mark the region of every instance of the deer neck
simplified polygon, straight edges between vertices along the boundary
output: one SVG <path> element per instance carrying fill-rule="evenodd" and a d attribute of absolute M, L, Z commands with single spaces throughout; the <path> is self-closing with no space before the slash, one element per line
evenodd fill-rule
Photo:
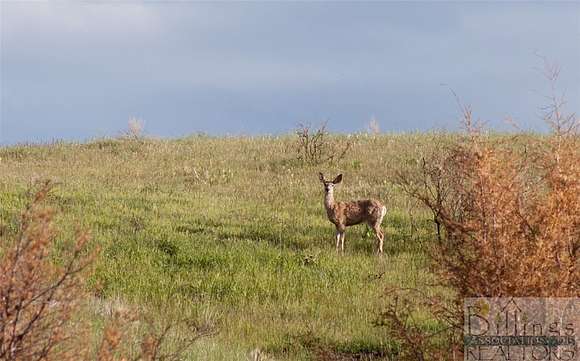
<path fill-rule="evenodd" d="M 331 190 L 325 194 L 324 204 L 326 209 L 328 210 L 333 208 L 335 203 L 333 194 L 333 190 Z"/>

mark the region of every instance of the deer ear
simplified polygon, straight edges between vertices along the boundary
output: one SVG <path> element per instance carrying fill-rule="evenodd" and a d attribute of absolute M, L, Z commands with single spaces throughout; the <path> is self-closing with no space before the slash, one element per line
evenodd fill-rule
<path fill-rule="evenodd" d="M 322 173 L 320 171 L 319 173 L 319 177 L 320 181 L 324 183 L 324 177 Z"/>
<path fill-rule="evenodd" d="M 341 182 L 342 180 L 342 174 L 339 174 L 333 181 L 334 184 L 337 184 Z"/>

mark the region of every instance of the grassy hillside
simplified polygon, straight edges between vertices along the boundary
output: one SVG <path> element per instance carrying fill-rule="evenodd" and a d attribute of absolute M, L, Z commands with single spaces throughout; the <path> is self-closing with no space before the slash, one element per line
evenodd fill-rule
<path fill-rule="evenodd" d="M 27 202 L 27 190 L 37 180 L 49 178 L 59 182 L 51 197 L 51 203 L 59 211 L 58 222 L 62 242 L 70 240 L 78 226 L 92 230 L 92 247 L 98 246 L 102 249 L 88 283 L 93 299 L 93 318 L 99 323 L 98 308 L 135 307 L 148 309 L 162 319 L 188 315 L 216 325 L 219 334 L 199 341 L 189 355 L 192 360 L 246 360 L 249 351 L 259 348 L 275 359 L 304 360 L 328 357 L 376 357 L 393 352 L 391 343 L 373 323 L 383 301 L 380 296 L 387 285 L 416 286 L 430 279 L 423 248 L 433 232 L 428 214 L 387 182 L 394 171 L 446 136 L 429 134 L 375 136 L 350 135 L 353 147 L 337 165 L 306 166 L 296 160 L 296 140 L 293 136 L 216 138 L 196 136 L 175 140 L 129 139 L 105 139 L 82 144 L 59 143 L 47 145 L 5 147 L 0 149 L 0 225 L 7 233 L 15 230 L 19 212 Z M 337 255 L 334 248 L 334 226 L 327 220 L 323 205 L 323 189 L 318 180 L 318 170 L 330 177 L 342 172 L 345 178 L 335 191 L 337 200 L 375 197 L 384 201 L 388 209 L 383 225 L 386 232 L 385 255 L 381 258 L 375 254 L 374 238 L 364 225 L 347 229 L 344 255 Z"/>

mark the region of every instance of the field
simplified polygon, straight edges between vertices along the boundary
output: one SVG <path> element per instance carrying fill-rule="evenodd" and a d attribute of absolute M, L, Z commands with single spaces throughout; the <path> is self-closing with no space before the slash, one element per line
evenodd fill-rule
<path fill-rule="evenodd" d="M 335 142 L 352 142 L 353 146 L 343 159 L 334 164 L 306 165 L 296 159 L 296 137 L 292 135 L 261 137 L 215 137 L 196 135 L 176 140 L 138 139 L 99 139 L 84 143 L 56 143 L 45 145 L 21 145 L 0 148 L 0 228 L 7 232 L 16 231 L 19 213 L 28 201 L 28 190 L 38 180 L 51 179 L 58 183 L 50 197 L 50 204 L 58 211 L 59 247 L 71 241 L 77 228 L 89 229 L 92 235 L 91 246 L 101 250 L 86 284 L 91 296 L 86 317 L 99 326 L 110 310 L 132 308 L 145 310 L 157 318 L 169 320 L 185 316 L 210 324 L 218 331 L 215 335 L 199 340 L 186 356 L 192 360 L 247 360 L 251 350 L 260 349 L 268 359 L 292 360 L 391 359 L 397 348 L 373 322 L 384 303 L 383 291 L 387 286 L 420 287 L 430 279 L 425 251 L 434 231 L 429 214 L 389 182 L 395 171 L 428 151 L 434 142 L 449 139 L 450 135 L 419 133 L 412 134 L 332 136 Z M 323 204 L 323 188 L 318 179 L 319 170 L 330 178 L 342 172 L 345 177 L 334 193 L 338 201 L 374 197 L 383 201 L 389 209 L 382 225 L 386 233 L 384 257 L 377 257 L 373 235 L 364 225 L 347 229 L 344 255 L 337 254 L 334 247 L 334 226 L 327 220 Z"/>

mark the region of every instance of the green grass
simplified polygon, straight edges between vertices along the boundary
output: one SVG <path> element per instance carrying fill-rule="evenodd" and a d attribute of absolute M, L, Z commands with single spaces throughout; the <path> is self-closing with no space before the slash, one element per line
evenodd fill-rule
<path fill-rule="evenodd" d="M 49 201 L 59 212 L 60 242 L 70 240 L 78 226 L 91 229 L 93 245 L 102 248 L 87 286 L 100 302 L 115 300 L 148 309 L 164 318 L 191 315 L 217 324 L 218 335 L 199 341 L 188 356 L 191 360 L 246 360 L 250 351 L 258 347 L 274 359 L 307 360 L 333 355 L 379 357 L 391 353 L 393 345 L 373 323 L 383 303 L 382 294 L 386 285 L 420 286 L 432 277 L 426 268 L 425 246 L 433 233 L 428 214 L 388 182 L 398 167 L 428 151 L 434 142 L 444 140 L 450 136 L 431 134 L 406 134 L 378 136 L 352 135 L 354 146 L 345 159 L 333 166 L 305 166 L 295 160 L 295 140 L 291 136 L 218 138 L 196 136 L 175 140 L 145 140 L 102 139 L 83 144 L 61 143 L 0 148 L 0 225 L 14 231 L 19 213 L 27 199 L 27 190 L 35 180 L 49 178 L 59 182 Z M 375 197 L 384 201 L 389 209 L 382 226 L 386 229 L 385 254 L 381 259 L 375 255 L 374 239 L 363 225 L 347 229 L 345 255 L 337 255 L 334 248 L 334 226 L 327 220 L 323 205 L 323 190 L 318 180 L 318 170 L 332 176 L 343 172 L 345 181 L 336 189 L 337 200 Z"/>

